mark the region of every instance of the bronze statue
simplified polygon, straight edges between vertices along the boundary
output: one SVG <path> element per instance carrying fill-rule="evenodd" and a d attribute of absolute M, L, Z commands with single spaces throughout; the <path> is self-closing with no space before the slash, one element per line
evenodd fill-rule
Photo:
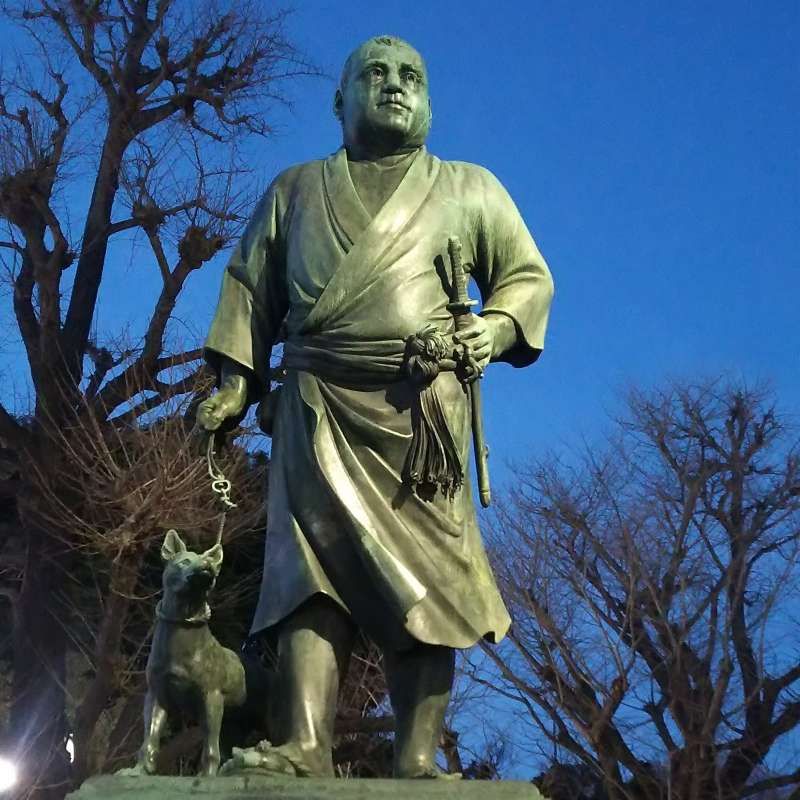
<path fill-rule="evenodd" d="M 396 727 L 394 771 L 397 777 L 438 777 L 435 757 L 453 679 L 454 648 L 468 648 L 482 637 L 498 642 L 511 622 L 493 579 L 479 534 L 469 477 L 472 407 L 467 387 L 492 360 L 520 367 L 533 363 L 541 351 L 552 292 L 550 273 L 514 204 L 493 174 L 476 165 L 438 160 L 423 147 L 431 122 L 426 65 L 409 44 L 392 37 L 376 37 L 359 46 L 346 61 L 333 106 L 343 128 L 344 146 L 328 158 L 291 167 L 276 178 L 258 206 L 224 273 L 218 308 L 206 344 L 207 360 L 218 371 L 220 390 L 200 406 L 197 420 L 208 431 L 242 414 L 247 404 L 260 400 L 274 428 L 262 592 L 252 628 L 253 633 L 277 627 L 279 704 L 271 729 L 272 743 L 242 762 L 297 775 L 332 775 L 331 744 L 338 685 L 346 666 L 357 625 L 383 646 Z M 454 238 L 484 301 L 480 316 L 460 312 L 456 327 L 449 241 Z M 269 395 L 269 352 L 283 334 L 286 377 L 278 397 Z"/>
<path fill-rule="evenodd" d="M 247 699 L 246 672 L 237 654 L 221 645 L 209 630 L 208 622 L 211 615 L 208 599 L 222 565 L 223 549 L 219 543 L 203 553 L 190 552 L 176 531 L 170 530 L 166 535 L 161 551 L 165 564 L 163 576 L 163 596 L 156 609 L 156 624 L 146 670 L 147 686 L 144 714 L 144 739 L 136 766 L 122 771 L 123 775 L 154 774 L 162 737 L 169 717 L 188 712 L 200 722 L 204 734 L 200 774 L 215 777 L 220 764 L 220 732 L 224 709 L 243 706 Z"/>

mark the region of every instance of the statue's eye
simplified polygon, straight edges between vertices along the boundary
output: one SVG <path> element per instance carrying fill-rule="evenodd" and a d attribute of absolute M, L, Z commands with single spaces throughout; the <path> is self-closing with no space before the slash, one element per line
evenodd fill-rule
<path fill-rule="evenodd" d="M 407 71 L 403 76 L 406 81 L 413 84 L 419 84 L 421 81 L 420 76 L 416 73 L 411 71 Z"/>
<path fill-rule="evenodd" d="M 384 71 L 382 67 L 378 66 L 372 66 L 369 70 L 369 76 L 376 79 L 382 78 L 384 75 Z"/>

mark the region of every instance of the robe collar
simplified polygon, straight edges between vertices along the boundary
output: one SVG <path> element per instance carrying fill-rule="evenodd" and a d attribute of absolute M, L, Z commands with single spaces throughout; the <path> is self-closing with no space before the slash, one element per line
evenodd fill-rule
<path fill-rule="evenodd" d="M 326 201 L 329 213 L 346 252 L 351 248 L 359 236 L 371 223 L 372 218 L 364 206 L 353 183 L 348 166 L 346 150 L 342 147 L 325 160 L 323 167 Z"/>
<path fill-rule="evenodd" d="M 391 221 L 404 224 L 410 216 L 403 220 L 403 210 L 413 204 L 415 210 L 428 194 L 430 186 L 425 173 L 430 172 L 431 162 L 435 162 L 435 167 L 438 172 L 439 160 L 429 155 L 423 145 L 415 153 L 405 175 L 393 193 L 373 218 L 365 208 L 353 183 L 348 164 L 346 149 L 342 147 L 324 161 L 323 170 L 326 198 L 332 220 L 344 235 L 350 247 L 345 247 L 346 252 L 368 228 L 374 227 L 385 233 L 396 227 Z"/>
<path fill-rule="evenodd" d="M 438 175 L 441 161 L 421 146 L 401 182 L 377 214 L 372 219 L 364 207 L 353 184 L 348 168 L 346 150 L 341 148 L 324 162 L 323 171 L 325 202 L 331 224 L 344 251 L 343 255 L 302 326 L 303 333 L 322 330 L 336 317 L 341 316 L 348 301 L 373 279 L 396 240 L 428 197 Z"/>

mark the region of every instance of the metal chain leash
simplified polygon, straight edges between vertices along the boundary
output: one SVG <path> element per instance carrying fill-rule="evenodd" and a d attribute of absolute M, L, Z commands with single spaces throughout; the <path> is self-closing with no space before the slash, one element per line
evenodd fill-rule
<path fill-rule="evenodd" d="M 211 488 L 221 508 L 221 514 L 216 543 L 221 544 L 227 514 L 229 510 L 238 507 L 230 498 L 232 486 L 231 482 L 225 476 L 215 459 L 214 441 L 215 437 L 213 433 L 209 436 L 206 455 L 208 474 L 211 480 Z"/>

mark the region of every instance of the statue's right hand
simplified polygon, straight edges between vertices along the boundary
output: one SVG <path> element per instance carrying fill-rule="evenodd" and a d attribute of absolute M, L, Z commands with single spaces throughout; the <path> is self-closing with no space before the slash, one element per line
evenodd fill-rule
<path fill-rule="evenodd" d="M 216 431 L 228 419 L 240 416 L 244 408 L 247 394 L 238 387 L 224 386 L 213 395 L 198 405 L 196 419 L 198 427 L 206 431 Z"/>

